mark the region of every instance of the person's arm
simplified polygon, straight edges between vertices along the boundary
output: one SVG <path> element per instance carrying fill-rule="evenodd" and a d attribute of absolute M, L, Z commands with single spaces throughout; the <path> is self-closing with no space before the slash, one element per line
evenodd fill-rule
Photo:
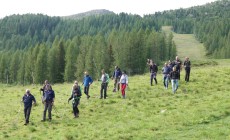
<path fill-rule="evenodd" d="M 32 100 L 34 103 L 35 104 L 36 104 L 36 100 L 34 96 L 33 95 Z"/>

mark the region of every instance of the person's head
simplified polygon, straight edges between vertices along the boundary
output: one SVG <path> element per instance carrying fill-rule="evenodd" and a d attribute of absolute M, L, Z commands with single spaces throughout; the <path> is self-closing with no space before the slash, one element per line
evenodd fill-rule
<path fill-rule="evenodd" d="M 167 62 L 163 65 L 166 66 L 168 65 Z"/>
<path fill-rule="evenodd" d="M 103 68 L 101 71 L 102 74 L 105 74 L 105 72 Z"/>
<path fill-rule="evenodd" d="M 45 80 L 44 84 L 45 82 L 45 84 L 49 84 L 48 80 Z"/>
<path fill-rule="evenodd" d="M 126 73 L 125 69 L 123 72 L 122 70 L 122 74 L 126 74 Z"/>
<path fill-rule="evenodd" d="M 88 72 L 86 71 L 85 70 L 84 75 L 88 75 Z"/>
<path fill-rule="evenodd" d="M 176 56 L 176 60 L 179 60 L 179 58 L 180 57 Z"/>
<path fill-rule="evenodd" d="M 118 69 L 118 66 L 115 66 L 115 69 Z"/>
<path fill-rule="evenodd" d="M 190 59 L 187 57 L 185 57 L 185 60 L 188 61 Z"/>
<path fill-rule="evenodd" d="M 49 84 L 47 84 L 46 87 L 47 90 L 52 90 L 51 85 Z"/>
<path fill-rule="evenodd" d="M 78 85 L 78 81 L 76 81 L 78 80 L 74 81 L 74 85 Z"/>
<path fill-rule="evenodd" d="M 174 65 L 173 70 L 174 71 L 176 71 L 176 67 Z"/>
<path fill-rule="evenodd" d="M 26 89 L 26 94 L 30 94 L 30 90 L 28 89 Z"/>
<path fill-rule="evenodd" d="M 73 87 L 74 91 L 76 88 L 77 90 L 78 84 L 74 84 Z"/>

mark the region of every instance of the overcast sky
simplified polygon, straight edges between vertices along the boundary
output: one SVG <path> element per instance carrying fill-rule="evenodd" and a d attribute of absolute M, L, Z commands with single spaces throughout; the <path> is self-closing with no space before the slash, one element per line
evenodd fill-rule
<path fill-rule="evenodd" d="M 137 14 L 142 16 L 145 14 L 152 14 L 158 11 L 161 11 L 182 8 L 186 8 L 194 6 L 201 5 L 212 2 L 218 0 L 1 0 L 0 9 L 0 18 L 14 14 L 21 14 L 32 13 L 36 14 L 39 13 L 51 16 L 64 16 L 71 15 L 88 11 L 98 9 L 104 9 L 112 11 L 116 13 L 124 12 L 126 13 Z"/>

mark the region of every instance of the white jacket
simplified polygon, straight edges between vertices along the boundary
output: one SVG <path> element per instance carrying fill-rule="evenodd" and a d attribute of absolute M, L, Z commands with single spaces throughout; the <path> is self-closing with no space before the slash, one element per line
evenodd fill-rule
<path fill-rule="evenodd" d="M 122 74 L 121 78 L 120 79 L 120 83 L 123 84 L 128 84 L 128 76 L 126 74 Z"/>

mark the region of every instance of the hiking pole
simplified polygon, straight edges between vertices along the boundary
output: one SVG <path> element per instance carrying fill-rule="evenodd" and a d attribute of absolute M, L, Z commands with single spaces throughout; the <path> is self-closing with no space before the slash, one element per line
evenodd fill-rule
<path fill-rule="evenodd" d="M 22 106 L 22 102 L 21 100 L 19 109 L 16 115 L 16 119 L 15 120 L 16 124 L 18 124 L 19 115 L 21 111 Z"/>
<path fill-rule="evenodd" d="M 58 118 L 60 118 L 60 116 L 55 106 L 53 104 L 53 108 Z"/>

